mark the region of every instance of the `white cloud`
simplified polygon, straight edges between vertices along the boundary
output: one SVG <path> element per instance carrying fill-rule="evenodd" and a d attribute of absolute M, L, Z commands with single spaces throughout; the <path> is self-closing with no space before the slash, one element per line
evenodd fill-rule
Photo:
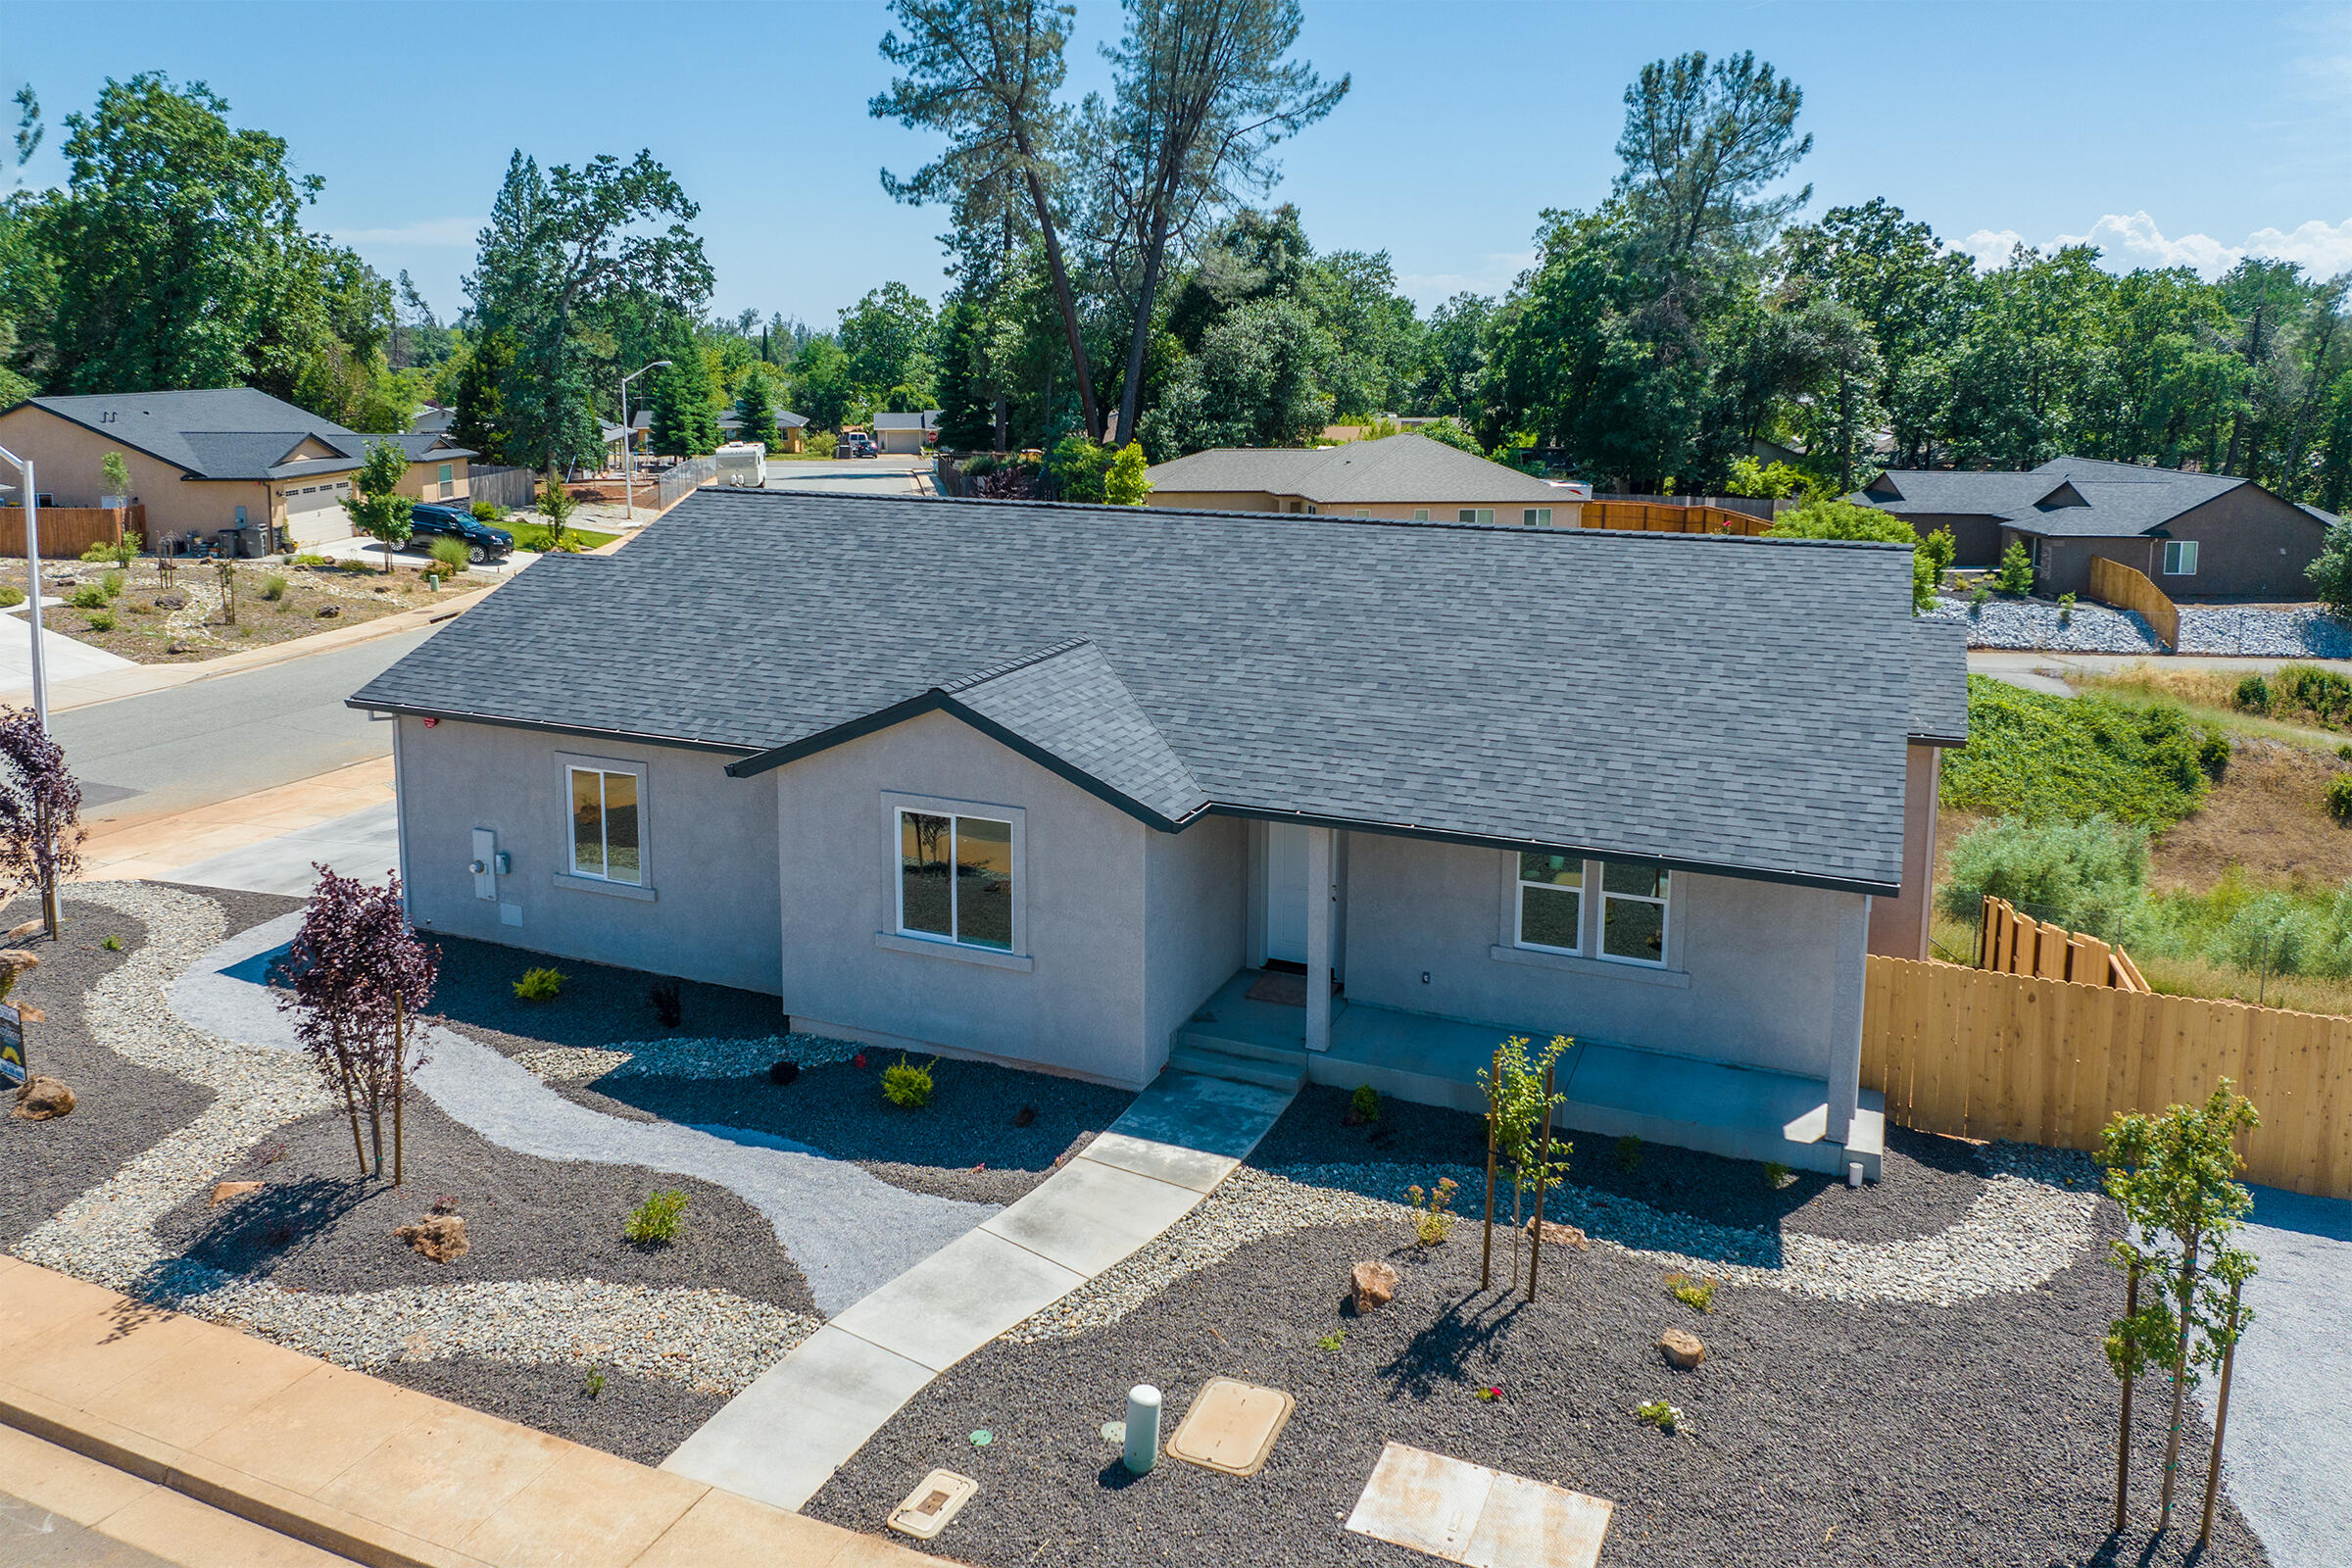
<path fill-rule="evenodd" d="M 420 220 L 397 226 L 337 230 L 336 238 L 346 244 L 428 247 L 471 247 L 488 220 L 480 218 L 448 217 Z"/>
<path fill-rule="evenodd" d="M 2207 278 L 2216 277 L 2249 255 L 2300 263 L 2311 275 L 2326 277 L 2352 268 L 2352 217 L 2337 224 L 2311 219 L 2288 231 L 2267 226 L 2232 244 L 2199 232 L 2168 238 L 2145 210 L 2133 214 L 2102 216 L 2083 234 L 2060 234 L 2034 247 L 2046 251 L 2065 246 L 2095 244 L 2109 269 L 2188 267 Z M 1981 229 L 1961 240 L 1955 248 L 1974 257 L 1980 269 L 2001 266 L 2016 243 L 2034 244 L 2016 231 Z"/>

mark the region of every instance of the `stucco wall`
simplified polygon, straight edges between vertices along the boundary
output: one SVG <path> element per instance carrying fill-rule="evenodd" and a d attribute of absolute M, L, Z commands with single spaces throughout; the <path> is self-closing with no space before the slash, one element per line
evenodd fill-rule
<path fill-rule="evenodd" d="M 1678 872 L 1668 933 L 1674 975 L 1589 960 L 1514 961 L 1494 955 L 1507 941 L 1503 920 L 1512 869 L 1505 852 L 1366 833 L 1348 835 L 1347 994 L 1351 1001 L 1764 1067 L 1826 1078 L 1831 1068 L 1841 919 L 1860 947 L 1862 896 Z"/>
<path fill-rule="evenodd" d="M 412 462 L 397 488 L 400 494 L 426 501 L 461 500 L 469 495 L 467 459 L 428 457 L 424 460 Z M 445 463 L 452 468 L 452 488 L 446 496 L 442 493 L 439 481 L 439 470 Z"/>
<path fill-rule="evenodd" d="M 775 770 L 781 873 L 782 993 L 786 1009 L 809 1026 L 1026 1061 L 1139 1088 L 1165 1057 L 1167 1030 L 1149 1027 L 1145 953 L 1152 828 L 945 714 L 931 712 Z M 1014 965 L 961 955 L 953 947 L 892 938 L 897 856 L 886 791 L 1021 812 Z M 1213 833 L 1157 859 L 1174 896 L 1217 847 Z M 1162 956 L 1170 976 L 1190 972 L 1191 961 L 1171 953 Z M 1165 946 L 1181 947 L 1180 930 L 1158 935 Z"/>
<path fill-rule="evenodd" d="M 1200 492 L 1170 490 L 1155 490 L 1148 494 L 1145 504 L 1155 507 L 1230 512 L 1265 512 L 1277 510 L 1274 498 L 1265 492 Z"/>
<path fill-rule="evenodd" d="M 1941 528 L 1952 532 L 1955 548 L 1954 566 L 1968 568 L 1997 565 L 2003 543 L 2003 532 L 1998 517 L 1974 514 L 1935 514 L 1905 513 L 1903 517 L 1912 523 L 1919 537 L 1923 539 Z"/>
<path fill-rule="evenodd" d="M 1561 528 L 1582 526 L 1581 503 L 1547 498 L 1539 501 L 1349 504 L 1319 507 L 1321 515 L 1344 517 L 1364 516 L 1387 519 L 1457 522 L 1459 512 L 1465 508 L 1492 510 L 1496 525 L 1524 525 L 1524 513 L 1531 508 L 1547 508 L 1552 512 L 1551 526 Z M 1303 513 L 1305 503 L 1296 496 L 1278 496 L 1264 492 L 1198 492 L 1154 491 L 1146 499 L 1152 506 L 1217 511 Z M 1416 512 L 1427 512 L 1427 517 L 1415 518 Z"/>
<path fill-rule="evenodd" d="M 609 963 L 774 994 L 780 990 L 775 789 L 774 776 L 729 779 L 723 755 L 446 720 L 430 728 L 413 716 L 397 720 L 397 758 L 403 867 L 413 917 L 432 930 L 580 959 Z M 563 885 L 554 879 L 569 870 L 569 807 L 559 753 L 646 764 L 642 800 L 649 900 Z M 475 898 L 471 831 L 495 829 L 498 848 L 512 855 L 512 873 L 499 878 L 495 902 Z M 520 926 L 501 923 L 501 905 L 519 908 Z"/>
<path fill-rule="evenodd" d="M 1176 835 L 1154 831 L 1146 834 L 1146 926 L 1149 936 L 1147 962 L 1146 1043 L 1156 1068 L 1175 1030 L 1244 963 L 1248 916 L 1246 899 L 1251 880 L 1245 865 L 1250 834 L 1243 818 L 1205 815 Z"/>
<path fill-rule="evenodd" d="M 1936 825 L 1936 796 L 1940 758 L 1938 749 L 1913 742 L 1906 750 L 1905 834 L 1900 895 L 1872 899 L 1869 931 L 1869 952 L 1915 960 L 1929 957 L 1928 939 L 1933 901 L 1933 862 Z"/>
<path fill-rule="evenodd" d="M 96 507 L 106 490 L 101 462 L 108 452 L 121 452 L 130 472 L 132 496 L 145 506 L 150 539 L 234 527 L 237 506 L 245 506 L 252 524 L 272 520 L 270 485 L 259 481 L 186 480 L 180 467 L 158 460 L 29 404 L 0 416 L 0 444 L 33 462 L 40 490 L 62 507 Z"/>
<path fill-rule="evenodd" d="M 2325 528 L 2317 519 L 2261 489 L 2250 485 L 2239 487 L 2166 523 L 2168 536 L 2199 543 L 2197 571 L 2191 576 L 2164 573 L 2163 539 L 2152 537 L 2103 538 L 2052 538 L 2045 541 L 2036 589 L 2042 594 L 2087 593 L 2092 558 L 2109 558 L 2147 575 L 2157 587 L 2176 600 L 2262 595 L 2294 602 L 2312 597 L 2304 571 L 2324 543 Z"/>

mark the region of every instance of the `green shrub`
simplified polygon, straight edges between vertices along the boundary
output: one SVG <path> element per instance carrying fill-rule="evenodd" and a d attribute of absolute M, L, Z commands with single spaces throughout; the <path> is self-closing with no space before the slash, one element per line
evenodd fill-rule
<path fill-rule="evenodd" d="M 2304 713 L 2323 723 L 2339 724 L 2352 720 L 2352 680 L 2338 673 L 2307 663 L 2282 663 L 2271 682 L 2271 711 L 2277 714 Z"/>
<path fill-rule="evenodd" d="M 514 995 L 519 1000 L 536 1003 L 552 1000 L 560 993 L 567 977 L 551 965 L 529 968 L 512 987 Z"/>
<path fill-rule="evenodd" d="M 1670 1435 L 1678 1432 L 1683 1416 L 1679 1408 L 1663 1400 L 1651 1400 L 1637 1406 L 1634 1412 L 1641 1421 Z"/>
<path fill-rule="evenodd" d="M 484 500 L 473 502 L 469 509 L 470 514 L 478 521 L 493 525 L 503 522 L 509 515 L 508 509 L 500 504 Z"/>
<path fill-rule="evenodd" d="M 1358 1122 L 1367 1123 L 1379 1121 L 1382 1115 L 1380 1095 L 1369 1083 L 1358 1086 L 1352 1093 L 1350 1099 L 1350 1113 Z"/>
<path fill-rule="evenodd" d="M 2059 595 L 2057 602 L 2061 625 L 2069 624 L 2077 605 L 2077 596 L 2071 592 Z"/>
<path fill-rule="evenodd" d="M 96 582 L 77 586 L 68 602 L 74 608 L 88 610 L 104 609 L 110 602 L 110 597 L 104 587 Z"/>
<path fill-rule="evenodd" d="M 820 459 L 830 459 L 836 456 L 837 438 L 833 432 L 818 431 L 807 435 L 805 442 L 806 451 L 811 456 Z"/>
<path fill-rule="evenodd" d="M 2134 704 L 2104 696 L 2066 698 L 2023 690 L 1982 675 L 1969 676 L 1969 745 L 1944 759 L 1940 799 L 1949 808 L 2033 819 L 2051 817 L 2082 820 L 2101 814 L 2161 829 L 2201 807 L 2211 781 L 2228 767 L 2227 740 L 2192 721 L 2185 710 L 2170 703 Z"/>
<path fill-rule="evenodd" d="M 2342 760 L 2352 760 L 2352 741 L 2339 745 L 2335 754 Z"/>
<path fill-rule="evenodd" d="M 1058 488 L 1060 500 L 1098 504 L 1104 500 L 1104 476 L 1114 457 L 1110 451 L 1082 433 L 1072 432 L 1055 443 L 1048 460 L 1048 466 Z"/>
<path fill-rule="evenodd" d="M 0 608 L 12 608 L 25 602 L 25 591 L 11 584 L 0 584 Z"/>
<path fill-rule="evenodd" d="M 1668 1293 L 1676 1299 L 1703 1313 L 1711 1313 L 1713 1298 L 1722 1281 L 1680 1274 L 1668 1274 L 1664 1281 Z"/>
<path fill-rule="evenodd" d="M 1449 1209 L 1458 1190 L 1458 1184 L 1450 1177 L 1440 1178 L 1435 1187 L 1426 1190 L 1417 1184 L 1407 1187 L 1406 1194 L 1410 1204 L 1416 1211 L 1416 1232 L 1418 1244 L 1426 1248 L 1443 1244 L 1448 1237 L 1457 1217 Z"/>
<path fill-rule="evenodd" d="M 1769 537 L 1867 541 L 1912 545 L 1914 612 L 1930 609 L 1941 575 L 1942 546 L 1922 538 L 1906 518 L 1874 508 L 1825 496 L 1779 514 L 1772 520 Z"/>
<path fill-rule="evenodd" d="M 440 536 L 433 539 L 428 547 L 428 554 L 436 564 L 447 569 L 441 574 L 446 575 L 465 572 L 468 564 L 467 549 L 463 541 L 447 536 Z"/>
<path fill-rule="evenodd" d="M 1616 1152 L 1618 1163 L 1622 1169 L 1629 1171 L 1639 1169 L 1642 1159 L 1642 1141 L 1637 1136 L 1628 1134 L 1620 1137 L 1616 1143 Z"/>
<path fill-rule="evenodd" d="M 923 1109 L 931 1100 L 935 1087 L 931 1068 L 937 1064 L 937 1058 L 924 1066 L 912 1066 L 903 1054 L 898 1063 L 884 1069 L 881 1081 L 883 1093 L 893 1104 L 908 1109 Z"/>
<path fill-rule="evenodd" d="M 1981 610 L 1990 601 L 1992 596 L 1989 589 L 1980 584 L 1973 592 L 1969 602 L 1972 614 Z"/>
<path fill-rule="evenodd" d="M 2130 946 L 2143 938 L 2150 926 L 2144 892 L 2149 862 L 2149 832 L 2143 827 L 2095 816 L 2079 823 L 2055 818 L 2033 822 L 2008 817 L 1979 825 L 1959 840 L 1949 853 L 1948 879 L 1938 895 L 1948 915 L 1971 924 L 1978 920 L 1983 898 L 2001 898 L 2035 917 Z"/>
<path fill-rule="evenodd" d="M 2264 676 L 2258 673 L 2251 673 L 2241 678 L 2235 689 L 2233 700 L 2236 707 L 2243 710 L 2260 713 L 2268 711 L 2271 702 L 2270 686 Z"/>
<path fill-rule="evenodd" d="M 2032 593 L 2034 583 L 2034 570 L 2031 553 L 2023 540 L 2012 540 L 2002 556 L 1996 574 L 1996 584 L 2001 591 L 2019 596 Z"/>
<path fill-rule="evenodd" d="M 110 632 L 116 628 L 117 622 L 116 617 L 109 612 L 100 611 L 88 613 L 88 630 L 101 633 Z"/>
<path fill-rule="evenodd" d="M 1778 1160 L 1765 1162 L 1763 1174 L 1768 1189 L 1776 1192 L 1786 1188 L 1793 1181 L 1794 1177 L 1788 1166 Z"/>
<path fill-rule="evenodd" d="M 122 952 L 123 944 L 119 935 L 109 935 L 100 944 L 105 951 L 112 952 Z"/>
<path fill-rule="evenodd" d="M 2325 803 L 2329 815 L 2339 822 L 2352 822 L 2352 775 L 2339 775 L 2329 781 L 2326 791 Z"/>
<path fill-rule="evenodd" d="M 288 587 L 288 581 L 282 574 L 270 573 L 265 577 L 261 593 L 261 597 L 266 601 L 276 602 L 283 599 Z"/>
<path fill-rule="evenodd" d="M 590 1366 L 584 1381 L 584 1391 L 591 1399 L 598 1398 L 606 1386 L 608 1380 L 599 1367 Z"/>
<path fill-rule="evenodd" d="M 631 1213 L 624 1225 L 624 1239 L 639 1245 L 665 1245 L 675 1241 L 682 1229 L 682 1213 L 688 1201 L 688 1195 L 678 1190 L 660 1190 L 650 1194 L 647 1200 Z"/>
<path fill-rule="evenodd" d="M 100 580 L 100 586 L 109 600 L 120 597 L 124 584 L 124 574 L 121 569 L 104 572 Z"/>

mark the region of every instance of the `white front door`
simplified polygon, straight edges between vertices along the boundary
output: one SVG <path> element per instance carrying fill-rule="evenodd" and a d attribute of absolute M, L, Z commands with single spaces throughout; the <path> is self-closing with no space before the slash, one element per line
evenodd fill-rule
<path fill-rule="evenodd" d="M 1307 827 L 1294 824 L 1272 823 L 1268 824 L 1268 859 L 1266 928 L 1266 957 L 1303 964 L 1307 961 Z"/>

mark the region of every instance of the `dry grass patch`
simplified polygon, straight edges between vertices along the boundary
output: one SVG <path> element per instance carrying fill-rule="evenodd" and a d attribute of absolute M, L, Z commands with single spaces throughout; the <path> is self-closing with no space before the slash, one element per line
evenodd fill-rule
<path fill-rule="evenodd" d="M 2128 700 L 2162 700 L 2180 704 L 2200 720 L 2225 729 L 2237 737 L 2263 738 L 2330 751 L 2345 741 L 2343 733 L 2247 712 L 2235 706 L 2234 695 L 2239 678 L 2236 673 L 2139 662 L 2110 672 L 2071 677 L 2082 690 Z"/>
<path fill-rule="evenodd" d="M 2241 866 L 2248 879 L 2265 884 L 2336 886 L 2352 878 L 2352 830 L 2330 818 L 2323 802 L 2329 781 L 2352 770 L 2352 765 L 2329 754 L 2279 742 L 2251 739 L 2239 742 L 2225 780 L 2210 793 L 2202 809 L 2166 830 L 2153 845 L 2151 884 L 2158 888 L 2184 887 L 2201 892 L 2209 889 L 2232 866 Z"/>

